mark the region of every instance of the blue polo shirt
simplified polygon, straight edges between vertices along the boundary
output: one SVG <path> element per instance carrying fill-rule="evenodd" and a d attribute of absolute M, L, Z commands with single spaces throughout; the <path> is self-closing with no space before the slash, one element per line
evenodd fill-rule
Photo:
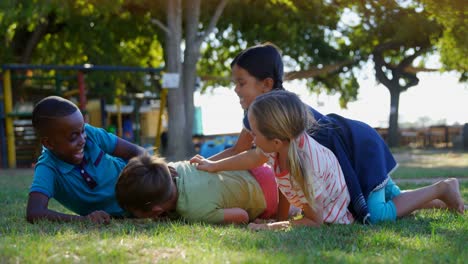
<path fill-rule="evenodd" d="M 50 198 L 54 198 L 65 207 L 74 212 L 80 215 L 86 215 L 97 210 L 102 210 L 114 216 L 122 216 L 125 212 L 118 204 L 115 195 L 115 185 L 121 171 L 126 164 L 124 160 L 110 155 L 113 153 L 117 143 L 117 136 L 107 132 L 103 129 L 94 127 L 85 123 L 85 131 L 87 135 L 86 144 L 84 150 L 84 160 L 83 164 L 79 166 L 65 162 L 57 157 L 44 146 L 42 152 L 35 167 L 35 172 L 30 192 L 39 192 Z M 95 185 L 89 185 L 86 180 L 93 182 Z"/>

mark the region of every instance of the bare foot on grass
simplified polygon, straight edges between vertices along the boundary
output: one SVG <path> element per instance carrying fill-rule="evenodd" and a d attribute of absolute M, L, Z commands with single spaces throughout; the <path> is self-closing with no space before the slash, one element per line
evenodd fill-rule
<path fill-rule="evenodd" d="M 447 205 L 449 208 L 461 214 L 463 214 L 465 206 L 459 190 L 459 184 L 457 179 L 455 178 L 450 178 L 441 182 L 442 184 L 446 184 L 446 187 L 443 196 L 443 200 Z"/>

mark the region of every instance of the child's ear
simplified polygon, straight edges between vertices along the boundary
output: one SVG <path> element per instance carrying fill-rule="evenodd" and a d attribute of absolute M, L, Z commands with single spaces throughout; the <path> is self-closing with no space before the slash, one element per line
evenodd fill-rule
<path fill-rule="evenodd" d="M 273 138 L 273 143 L 278 150 L 283 144 L 284 143 L 283 140 L 282 140 L 275 138 L 274 140 Z"/>
<path fill-rule="evenodd" d="M 274 80 L 272 78 L 268 77 L 263 80 L 264 91 L 263 92 L 265 93 L 270 91 L 274 88 L 276 88 L 272 86 L 274 85 Z"/>
<path fill-rule="evenodd" d="M 48 137 L 41 137 L 40 140 L 41 144 L 49 149 L 53 149 L 53 146 L 50 141 Z"/>

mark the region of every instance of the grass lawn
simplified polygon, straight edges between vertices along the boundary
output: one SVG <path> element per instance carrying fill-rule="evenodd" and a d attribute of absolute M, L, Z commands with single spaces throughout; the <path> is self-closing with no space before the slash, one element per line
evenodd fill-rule
<path fill-rule="evenodd" d="M 458 215 L 442 210 L 428 210 L 398 221 L 374 226 L 364 226 L 357 224 L 346 226 L 325 226 L 319 229 L 309 228 L 300 228 L 279 232 L 250 232 L 244 227 L 229 226 L 225 227 L 200 224 L 187 224 L 182 222 L 158 223 L 148 220 L 114 220 L 110 225 L 100 226 L 89 223 L 53 223 L 45 221 L 33 225 L 25 221 L 25 205 L 33 171 L 0 171 L 0 208 L 0 263 L 189 263 L 344 263 L 465 263 L 468 258 L 468 219 L 467 214 Z M 464 181 L 460 186 L 464 200 L 468 202 L 468 182 Z M 50 205 L 54 210 L 67 211 L 52 199 Z M 420 185 L 404 183 L 399 185 L 402 189 L 418 187 Z"/>
<path fill-rule="evenodd" d="M 405 150 L 403 151 L 397 150 L 393 151 L 396 159 L 399 164 L 399 168 L 393 173 L 393 178 L 441 178 L 453 177 L 462 178 L 468 178 L 468 152 L 458 152 L 442 150 L 433 150 L 429 151 L 425 150 Z"/>

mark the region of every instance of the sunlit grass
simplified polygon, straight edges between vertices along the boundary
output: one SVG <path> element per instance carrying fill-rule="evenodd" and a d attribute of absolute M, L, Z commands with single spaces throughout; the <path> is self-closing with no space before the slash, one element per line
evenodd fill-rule
<path fill-rule="evenodd" d="M 424 150 L 408 150 L 403 152 L 399 151 L 395 151 L 395 157 L 400 166 L 393 174 L 394 178 L 436 178 L 443 177 L 441 178 L 454 177 L 468 177 L 468 153 L 464 152 L 456 152 L 448 150 L 434 150 L 430 151 Z"/>
<path fill-rule="evenodd" d="M 364 226 L 357 224 L 346 226 L 324 226 L 320 229 L 308 228 L 293 229 L 282 232 L 250 232 L 245 227 L 223 226 L 216 226 L 197 223 L 189 224 L 182 222 L 157 223 L 150 220 L 113 220 L 110 225 L 100 226 L 89 223 L 54 223 L 43 221 L 36 224 L 30 224 L 25 221 L 25 207 L 28 190 L 32 177 L 32 171 L 23 171 L 11 173 L 0 171 L 0 208 L 0 263 L 431 263 L 465 263 L 468 258 L 466 247 L 468 243 L 468 215 L 457 215 L 444 210 L 427 210 L 397 221 L 373 226 Z M 463 199 L 468 202 L 468 181 L 460 184 Z M 421 184 L 403 183 L 399 185 L 403 189 L 418 188 Z M 67 211 L 54 200 L 49 204 L 54 210 Z"/>
<path fill-rule="evenodd" d="M 458 152 L 447 150 L 448 151 L 437 150 L 430 151 L 416 150 L 411 150 L 413 151 L 399 152 L 395 153 L 395 156 L 399 163 L 405 166 L 412 167 L 426 168 L 449 167 L 465 168 L 468 167 L 468 153 L 464 152 Z"/>

